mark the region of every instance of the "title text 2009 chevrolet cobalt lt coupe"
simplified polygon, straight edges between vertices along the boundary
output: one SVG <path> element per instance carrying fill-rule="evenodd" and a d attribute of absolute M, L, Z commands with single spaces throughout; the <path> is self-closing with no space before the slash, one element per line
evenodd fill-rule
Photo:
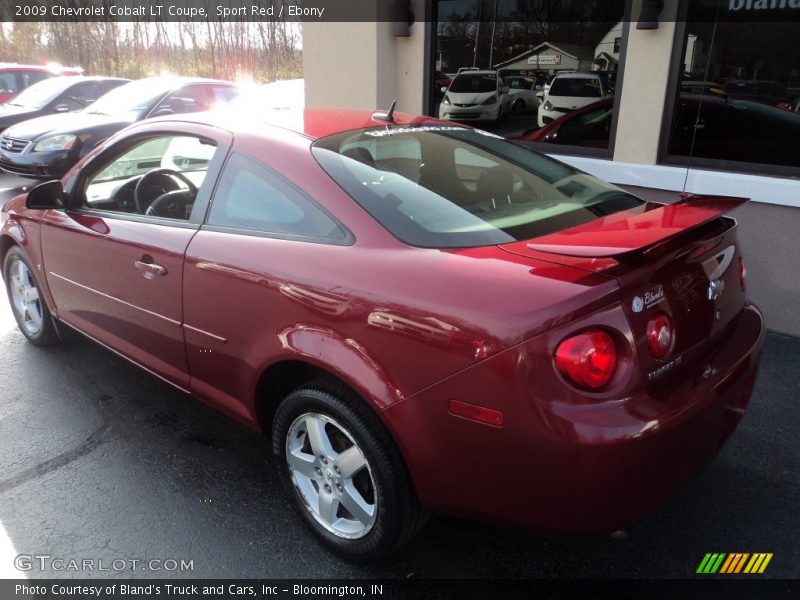
<path fill-rule="evenodd" d="M 272 439 L 282 479 L 306 523 L 330 546 L 350 558 L 373 558 L 394 550 L 420 528 L 427 512 L 469 515 L 559 531 L 605 531 L 627 526 L 673 495 L 707 464 L 742 416 L 751 394 L 764 331 L 761 314 L 745 298 L 745 267 L 737 245 L 735 221 L 723 215 L 742 200 L 688 196 L 669 206 L 646 202 L 582 172 L 490 134 L 428 118 L 341 111 L 283 111 L 279 124 L 257 124 L 221 114 L 172 117 L 136 124 L 103 143 L 61 180 L 44 183 L 3 207 L 0 245 L 8 294 L 21 330 L 33 344 L 53 343 L 64 325 L 78 330 Z"/>

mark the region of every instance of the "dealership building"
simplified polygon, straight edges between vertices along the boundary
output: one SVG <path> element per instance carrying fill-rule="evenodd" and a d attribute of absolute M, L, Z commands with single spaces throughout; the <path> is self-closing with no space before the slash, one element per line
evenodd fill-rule
<path fill-rule="evenodd" d="M 506 68 L 522 64 L 550 69 L 563 61 L 565 68 L 617 71 L 607 148 L 541 144 L 536 149 L 652 200 L 673 202 L 681 192 L 746 197 L 753 200 L 733 213 L 740 226 L 739 238 L 747 262 L 750 296 L 763 309 L 770 329 L 800 336 L 797 302 L 800 289 L 800 112 L 792 112 L 793 102 L 800 109 L 800 10 L 781 0 L 758 2 L 746 0 L 665 0 L 664 4 L 643 0 L 598 3 L 581 24 L 573 16 L 588 2 L 562 2 L 571 12 L 550 15 L 551 22 L 542 22 L 539 0 L 409 0 L 414 24 L 383 22 L 304 23 L 303 59 L 306 106 L 386 107 L 396 100 L 399 111 L 436 115 L 434 82 L 437 65 L 452 74 L 461 66 Z M 689 81 L 707 81 L 713 96 L 690 97 L 683 86 Z M 463 54 L 442 64 L 443 56 L 460 47 Z M 525 14 L 538 15 L 536 23 L 514 20 Z M 375 0 L 353 0 L 368 8 Z M 476 22 L 475 11 L 483 12 Z"/>

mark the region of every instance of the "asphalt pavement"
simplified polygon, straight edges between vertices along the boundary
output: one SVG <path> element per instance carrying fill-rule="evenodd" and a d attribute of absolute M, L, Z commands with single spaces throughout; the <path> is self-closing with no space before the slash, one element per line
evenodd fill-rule
<path fill-rule="evenodd" d="M 4 297 L 0 302 L 0 577 L 143 577 L 308 578 L 691 578 L 706 552 L 769 552 L 775 554 L 764 577 L 793 578 L 800 576 L 800 445 L 796 442 L 800 424 L 800 339 L 769 333 L 758 382 L 744 421 L 715 461 L 681 496 L 638 525 L 614 535 L 560 536 L 450 518 L 433 517 L 419 536 L 395 556 L 379 564 L 361 565 L 340 560 L 319 545 L 294 513 L 277 479 L 268 442 L 91 342 L 80 337 L 46 350 L 29 345 L 17 330 Z M 167 571 L 138 563 L 134 570 L 70 571 L 33 559 L 30 571 L 15 569 L 15 557 L 23 555 L 102 562 L 164 560 L 191 561 L 191 571 Z"/>

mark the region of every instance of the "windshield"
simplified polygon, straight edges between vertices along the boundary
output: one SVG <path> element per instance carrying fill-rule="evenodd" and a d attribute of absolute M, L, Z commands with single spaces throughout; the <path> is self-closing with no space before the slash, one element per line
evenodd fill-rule
<path fill-rule="evenodd" d="M 449 91 L 455 93 L 485 93 L 497 91 L 497 78 L 495 74 L 483 73 L 485 74 L 463 74 L 457 75 L 450 85 Z"/>
<path fill-rule="evenodd" d="M 535 80 L 529 78 L 517 77 L 506 77 L 505 81 L 509 88 L 513 90 L 518 89 L 530 90 L 534 89 L 535 84 Z"/>
<path fill-rule="evenodd" d="M 80 80 L 73 77 L 68 78 L 58 77 L 46 79 L 30 86 L 24 90 L 12 100 L 8 104 L 30 108 L 42 108 L 54 99 L 72 84 Z"/>
<path fill-rule="evenodd" d="M 161 97 L 178 85 L 161 79 L 145 79 L 125 84 L 116 88 L 103 96 L 86 108 L 85 112 L 107 115 L 133 120 L 143 117 Z"/>
<path fill-rule="evenodd" d="M 359 130 L 322 138 L 314 144 L 313 153 L 323 169 L 357 202 L 397 238 L 413 246 L 447 248 L 493 245 L 524 240 L 572 227 L 606 215 L 642 205 L 642 201 L 618 188 L 559 162 L 488 133 L 456 126 L 431 125 Z"/>
<path fill-rule="evenodd" d="M 602 97 L 600 80 L 596 78 L 580 78 L 558 77 L 553 82 L 549 90 L 549 96 L 582 97 Z"/>

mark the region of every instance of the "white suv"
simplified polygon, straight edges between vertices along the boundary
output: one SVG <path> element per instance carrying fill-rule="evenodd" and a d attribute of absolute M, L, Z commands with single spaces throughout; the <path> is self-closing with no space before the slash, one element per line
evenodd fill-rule
<path fill-rule="evenodd" d="M 538 123 L 541 127 L 572 111 L 597 101 L 610 95 L 609 91 L 599 74 L 592 73 L 569 72 L 556 75 L 549 87 L 545 90 L 543 100 L 538 109 Z"/>
<path fill-rule="evenodd" d="M 463 121 L 469 120 L 498 122 L 509 111 L 510 107 L 509 89 L 495 71 L 485 70 L 465 70 L 458 73 L 445 91 L 439 110 L 439 119 Z"/>

